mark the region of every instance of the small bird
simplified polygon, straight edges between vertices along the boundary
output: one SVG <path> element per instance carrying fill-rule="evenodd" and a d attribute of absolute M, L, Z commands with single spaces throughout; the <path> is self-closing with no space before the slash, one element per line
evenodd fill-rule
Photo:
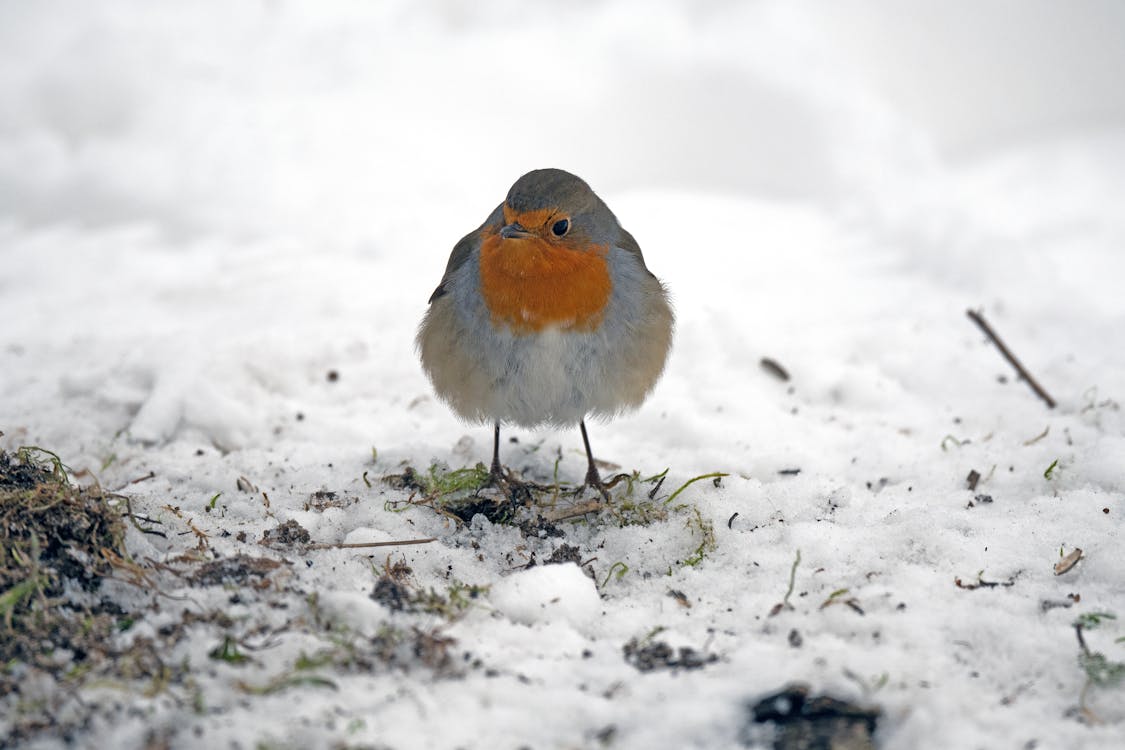
<path fill-rule="evenodd" d="M 521 176 L 481 226 L 456 243 L 418 331 L 416 345 L 424 369 L 439 397 L 466 421 L 495 424 L 490 482 L 504 483 L 499 457 L 500 424 L 526 427 L 579 425 L 589 463 L 585 483 L 610 499 L 595 464 L 585 424 L 586 416 L 609 418 L 640 406 L 661 376 L 671 346 L 674 318 L 665 286 L 646 267 L 639 244 L 583 179 L 560 169 L 538 169 Z"/>

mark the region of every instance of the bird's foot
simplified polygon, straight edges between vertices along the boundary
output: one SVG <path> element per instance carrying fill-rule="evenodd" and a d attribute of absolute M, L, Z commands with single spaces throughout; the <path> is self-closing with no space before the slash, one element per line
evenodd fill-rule
<path fill-rule="evenodd" d="M 512 471 L 503 467 L 498 463 L 493 463 L 488 476 L 481 488 L 497 488 L 505 498 L 515 502 L 529 502 L 533 497 L 532 490 L 544 490 L 545 488 L 538 484 L 520 479 L 513 475 Z"/>
<path fill-rule="evenodd" d="M 503 488 L 507 485 L 508 479 L 505 475 L 503 468 L 498 461 L 494 460 L 491 465 L 488 476 L 482 487 L 494 487 Z"/>
<path fill-rule="evenodd" d="M 586 476 L 584 486 L 594 488 L 599 492 L 606 503 L 611 501 L 607 486 L 602 480 L 596 467 L 591 462 Z"/>

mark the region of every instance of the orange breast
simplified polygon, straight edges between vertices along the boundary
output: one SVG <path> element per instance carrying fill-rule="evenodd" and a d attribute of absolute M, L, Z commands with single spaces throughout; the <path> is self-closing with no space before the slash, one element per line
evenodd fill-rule
<path fill-rule="evenodd" d="M 595 246 L 588 250 L 576 250 L 535 237 L 503 239 L 496 233 L 483 238 L 480 254 L 480 273 L 482 293 L 494 323 L 504 323 L 520 334 L 532 333 L 552 325 L 568 330 L 590 330 L 599 323 L 611 291 L 605 248 Z"/>

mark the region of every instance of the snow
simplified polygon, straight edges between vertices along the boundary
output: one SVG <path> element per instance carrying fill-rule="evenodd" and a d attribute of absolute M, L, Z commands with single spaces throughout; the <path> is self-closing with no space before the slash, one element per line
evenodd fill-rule
<path fill-rule="evenodd" d="M 130 498 L 135 512 L 164 522 L 168 538 L 129 532 L 133 559 L 171 563 L 197 544 L 188 521 L 209 535 L 210 556 L 268 556 L 289 562 L 267 588 L 200 587 L 162 578 L 170 599 L 126 637 L 151 636 L 189 611 L 226 611 L 235 625 L 197 624 L 168 656 L 195 665 L 206 707 L 199 711 L 182 685 L 151 696 L 143 685 L 90 690 L 97 717 L 78 733 L 78 746 L 141 746 L 154 731 L 177 747 L 380 745 L 395 747 L 595 747 L 610 726 L 612 747 L 734 747 L 749 704 L 793 681 L 884 709 L 877 736 L 883 747 L 1123 747 L 1122 686 L 1090 689 L 1087 721 L 1076 711 L 1085 680 L 1071 623 L 1080 612 L 1125 612 L 1121 526 L 1125 445 L 1125 88 L 1124 13 L 1118 3 L 714 3 L 492 3 L 214 4 L 0 4 L 0 448 L 40 444 Z M 669 470 L 660 498 L 702 473 L 729 476 L 692 483 L 675 500 L 687 507 L 649 525 L 563 524 L 565 539 L 542 538 L 479 519 L 464 529 L 426 508 L 393 506 L 409 496 L 379 478 L 436 461 L 458 468 L 489 460 L 491 429 L 460 424 L 431 393 L 413 352 L 413 333 L 454 242 L 482 220 L 522 172 L 548 165 L 585 177 L 638 239 L 651 269 L 671 287 L 677 313 L 676 341 L 665 377 L 639 413 L 589 428 L 596 455 L 646 477 Z M 370 638 L 390 626 L 451 637 L 456 669 L 433 669 L 417 661 L 368 669 L 323 667 L 337 689 L 307 684 L 250 694 L 344 632 Z M 504 431 L 503 462 L 536 481 L 581 481 L 586 466 L 578 431 Z M 418 590 L 489 586 L 458 615 L 394 611 L 369 596 L 385 564 L 404 561 Z M 622 657 L 623 646 L 660 628 L 659 639 L 720 657 L 701 669 L 640 672 Z M 436 537 L 437 542 L 384 549 L 270 550 L 254 542 L 289 519 L 323 545 Z M 966 317 L 978 307 L 1060 405 L 1048 411 Z M 264 645 L 245 666 L 207 658 L 226 631 Z M 1094 649 L 1125 662 L 1119 623 L 1085 634 Z M 542 562 L 562 543 L 577 545 L 595 574 Z M 152 593 L 111 581 L 105 593 L 125 606 L 149 606 Z M 1077 546 L 1085 559 L 1063 576 L 1052 565 Z M 793 376 L 783 384 L 758 365 L 772 357 Z M 686 566 L 709 524 L 715 547 Z M 799 550 L 790 609 L 769 614 L 783 598 Z M 338 500 L 316 508 L 309 496 L 323 489 Z M 978 575 L 1006 586 L 968 590 Z"/>
<path fill-rule="evenodd" d="M 495 610 L 514 622 L 527 625 L 563 622 L 584 635 L 590 633 L 590 624 L 597 619 L 601 608 L 595 584 L 574 562 L 530 568 L 510 575 L 497 582 L 489 591 L 489 600 Z"/>

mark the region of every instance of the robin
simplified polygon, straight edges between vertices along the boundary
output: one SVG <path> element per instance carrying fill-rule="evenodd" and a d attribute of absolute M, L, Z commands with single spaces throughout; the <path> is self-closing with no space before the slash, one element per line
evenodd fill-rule
<path fill-rule="evenodd" d="M 452 250 L 442 280 L 433 293 L 415 340 L 422 364 L 439 397 L 465 420 L 495 424 L 490 482 L 504 483 L 499 457 L 500 426 L 579 426 L 589 463 L 585 483 L 610 499 L 596 467 L 584 421 L 587 416 L 607 418 L 639 407 L 660 377 L 670 348 L 674 318 L 665 286 L 647 269 L 638 243 L 585 181 L 560 169 L 537 169 L 522 176 L 480 227 L 462 238 Z"/>

